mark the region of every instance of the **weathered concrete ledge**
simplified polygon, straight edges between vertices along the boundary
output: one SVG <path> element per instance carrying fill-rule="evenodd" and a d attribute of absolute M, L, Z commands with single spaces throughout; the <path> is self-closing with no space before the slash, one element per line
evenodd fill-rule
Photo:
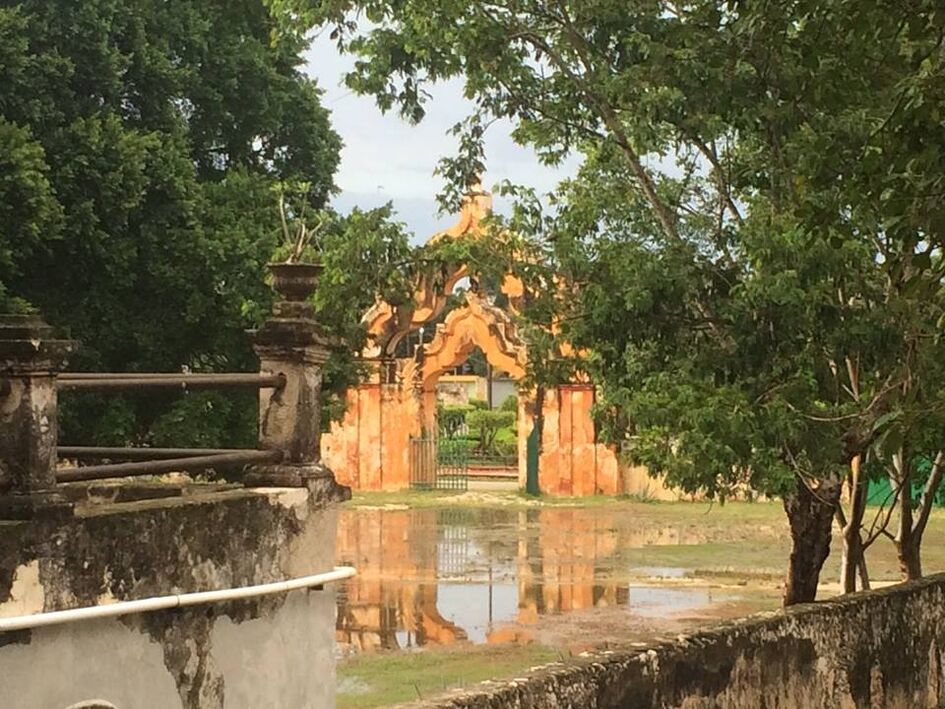
<path fill-rule="evenodd" d="M 265 583 L 333 568 L 334 513 L 328 514 L 326 501 L 316 499 L 304 488 L 207 490 L 195 485 L 182 494 L 179 487 L 170 486 L 174 496 L 111 504 L 78 504 L 73 519 L 0 522 L 0 614 L 13 615 L 10 604 L 18 599 L 18 614 L 49 611 L 170 594 Z M 31 595 L 23 596 L 28 578 L 35 585 Z"/>
<path fill-rule="evenodd" d="M 913 708 L 945 706 L 945 573 L 922 580 L 792 608 L 785 612 L 760 614 L 643 648 L 594 653 L 567 663 L 556 663 L 534 670 L 525 677 L 505 682 L 486 682 L 472 690 L 458 691 L 434 701 L 412 703 L 411 708 L 494 709 L 628 708 L 665 707 L 745 709 L 761 707 Z"/>
<path fill-rule="evenodd" d="M 228 489 L 212 486 L 166 486 L 170 497 L 157 496 L 163 486 L 141 486 L 132 502 L 110 502 L 128 497 L 99 484 L 69 494 L 77 502 L 74 518 L 0 522 L 0 616 L 16 616 L 166 595 L 256 585 L 329 571 L 334 567 L 337 508 L 333 503 L 346 495 L 346 488 L 306 488 Z M 209 709 L 233 707 L 333 707 L 334 590 L 330 588 L 158 611 L 19 631 L 0 632 L 0 674 L 18 679 L 4 696 L 4 709 L 44 709 L 100 699 L 118 707 Z"/>

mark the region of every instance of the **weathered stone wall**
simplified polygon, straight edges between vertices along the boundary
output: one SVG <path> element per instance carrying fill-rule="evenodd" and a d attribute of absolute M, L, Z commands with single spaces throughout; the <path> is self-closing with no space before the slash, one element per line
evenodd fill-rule
<path fill-rule="evenodd" d="M 811 708 L 912 708 L 945 706 L 945 573 L 915 582 L 748 618 L 661 644 L 633 650 L 600 652 L 567 664 L 555 663 L 514 681 L 485 683 L 481 689 L 456 693 L 438 701 L 410 705 L 416 707 L 451 709 L 522 709 L 679 707 L 689 709 L 754 709 L 758 707 Z"/>
<path fill-rule="evenodd" d="M 231 603 L 195 606 L 0 634 L 0 676 L 10 679 L 0 693 L 0 706 L 11 709 L 63 709 L 81 701 L 104 700 L 117 707 L 207 709 L 227 707 L 332 707 L 334 703 L 334 592 L 329 585 L 323 590 L 306 590 Z M 259 584 L 327 571 L 334 567 L 337 507 L 315 499 L 305 488 L 208 491 L 194 485 L 181 496 L 125 503 L 79 504 L 75 520 L 0 523 L 0 618 L 172 594 Z"/>
<path fill-rule="evenodd" d="M 399 490 L 409 488 L 409 463 L 410 437 L 420 434 L 418 403 L 410 392 L 399 385 L 368 382 L 347 391 L 347 408 L 342 422 L 332 422 L 331 432 L 322 436 L 322 460 L 334 473 L 339 483 L 357 490 Z"/>

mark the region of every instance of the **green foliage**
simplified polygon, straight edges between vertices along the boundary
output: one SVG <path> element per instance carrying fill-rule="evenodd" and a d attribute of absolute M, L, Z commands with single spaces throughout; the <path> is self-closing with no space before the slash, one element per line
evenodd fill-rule
<path fill-rule="evenodd" d="M 414 258 L 403 224 L 394 220 L 391 204 L 382 207 L 366 211 L 356 208 L 350 214 L 342 216 L 331 214 L 319 236 L 319 259 L 324 267 L 314 301 L 319 323 L 335 343 L 331 359 L 324 369 L 323 392 L 327 416 L 323 417 L 323 426 L 338 419 L 344 410 L 346 390 L 364 378 L 364 366 L 353 358 L 367 343 L 367 332 L 361 320 L 362 314 L 380 298 L 403 301 L 411 291 L 409 277 L 403 266 Z"/>
<path fill-rule="evenodd" d="M 32 256 L 36 250 L 44 245 L 45 240 L 55 236 L 61 217 L 61 208 L 55 199 L 47 177 L 48 170 L 42 147 L 32 140 L 28 130 L 7 122 L 0 115 L 0 220 L 5 226 L 0 235 L 0 306 L 6 311 L 22 311 L 27 307 L 25 302 L 8 293 L 5 284 L 12 278 L 21 275 L 23 258 Z M 4 11 L 0 11 L 0 23 L 4 22 Z M 0 42 L 3 38 L 3 26 L 0 24 Z"/>
<path fill-rule="evenodd" d="M 522 330 L 529 344 L 529 385 L 549 386 L 584 368 L 600 388 L 598 414 L 610 439 L 681 488 L 723 498 L 742 487 L 791 497 L 811 486 L 830 502 L 857 455 L 887 461 L 931 457 L 945 445 L 945 341 L 941 334 L 945 317 L 945 200 L 941 200 L 945 170 L 943 10 L 935 0 L 913 2 L 906 11 L 893 0 L 765 3 L 692 2 L 497 3 L 342 1 L 319 4 L 342 49 L 359 55 L 348 86 L 415 118 L 422 117 L 425 83 L 462 76 L 477 116 L 464 124 L 459 154 L 444 165 L 443 175 L 458 184 L 483 165 L 482 128 L 497 117 L 512 120 L 514 139 L 535 149 L 549 164 L 577 151 L 583 159 L 579 173 L 543 203 L 529 189 L 503 187 L 517 204 L 506 225 L 531 247 L 515 269 L 526 285 Z M 586 360 L 560 356 L 562 339 L 588 351 Z M 364 9 L 372 24 L 361 29 L 346 12 Z M 816 574 L 823 557 L 809 559 Z"/>
<path fill-rule="evenodd" d="M 0 3 L 0 244 L 0 307 L 8 311 L 33 306 L 83 344 L 70 366 L 87 371 L 251 371 L 258 365 L 243 330 L 257 326 L 272 306 L 265 268 L 282 238 L 274 185 L 305 185 L 302 205 L 319 212 L 332 192 L 340 145 L 314 82 L 301 71 L 308 42 L 281 8 L 256 1 L 170 3 L 116 0 L 89 3 L 43 2 Z M 410 249 L 403 231 L 385 208 L 343 216 L 333 215 L 320 238 L 326 277 L 317 303 L 327 331 L 339 343 L 338 354 L 326 370 L 327 414 L 340 413 L 338 393 L 360 374 L 345 338 L 356 348 L 365 336 L 353 323 L 378 292 L 397 292 L 401 256 Z M 124 444 L 151 440 L 252 445 L 256 438 L 252 397 L 176 397 L 146 393 L 125 397 L 63 396 L 63 436 L 68 442 Z M 200 421 L 188 421 L 182 413 L 203 413 Z"/>
<path fill-rule="evenodd" d="M 471 431 L 475 431 L 478 438 L 478 450 L 483 453 L 495 451 L 494 444 L 499 430 L 504 427 L 513 426 L 515 419 L 515 415 L 505 411 L 484 409 L 475 409 L 466 415 L 466 423 Z"/>
<path fill-rule="evenodd" d="M 501 402 L 500 409 L 503 411 L 511 412 L 517 415 L 518 407 L 518 398 L 515 394 L 510 394 Z"/>
<path fill-rule="evenodd" d="M 416 275 L 425 277 L 433 288 L 442 289 L 447 278 L 451 277 L 459 266 L 466 266 L 472 289 L 494 296 L 499 295 L 499 287 L 505 275 L 513 270 L 515 263 L 520 256 L 517 250 L 518 241 L 507 234 L 497 233 L 491 226 L 493 220 L 482 225 L 486 233 L 478 238 L 441 238 L 420 248 L 416 255 L 416 261 L 419 266 Z M 486 360 L 483 354 L 477 350 L 469 357 L 477 374 L 485 375 Z"/>
<path fill-rule="evenodd" d="M 149 432 L 154 446 L 211 448 L 221 445 L 233 446 L 240 442 L 233 433 L 245 431 L 245 427 L 255 424 L 253 401 L 254 392 L 244 392 L 242 396 L 235 396 L 221 392 L 192 392 L 177 398 L 167 411 L 155 420 Z"/>
<path fill-rule="evenodd" d="M 437 411 L 437 422 L 440 433 L 449 438 L 454 438 L 459 432 L 466 422 L 466 417 L 469 412 L 473 410 L 473 407 L 465 405 L 446 405 L 438 404 Z"/>
<path fill-rule="evenodd" d="M 505 426 L 497 430 L 493 443 L 493 448 L 495 453 L 500 456 L 517 456 L 518 450 L 518 437 L 516 429 L 512 426 Z"/>
<path fill-rule="evenodd" d="M 469 405 L 472 409 L 479 410 L 489 410 L 489 405 L 487 401 L 483 399 L 475 398 L 470 398 L 468 401 Z"/>
<path fill-rule="evenodd" d="M 517 234 L 533 238 L 538 257 L 519 269 L 535 296 L 525 310 L 532 382 L 548 385 L 569 376 L 576 362 L 558 356 L 552 323 L 561 320 L 560 336 L 593 351 L 585 366 L 603 387 L 600 411 L 613 438 L 633 435 L 633 456 L 669 473 L 683 488 L 724 496 L 745 480 L 769 493 L 792 490 L 795 476 L 826 480 L 842 474 L 852 456 L 884 438 L 883 450 L 894 449 L 908 427 L 936 409 L 934 385 L 901 397 L 894 385 L 941 358 L 935 329 L 941 313 L 943 201 L 927 196 L 939 193 L 945 160 L 940 116 L 942 12 L 931 0 L 912 6 L 908 23 L 895 3 L 864 4 L 851 0 L 822 4 L 738 5 L 699 0 L 669 11 L 657 3 L 484 4 L 455 1 L 438 3 L 323 2 L 323 17 L 335 23 L 338 45 L 361 57 L 348 79 L 349 86 L 415 118 L 423 117 L 424 83 L 461 75 L 478 106 L 462 132 L 461 151 L 443 172 L 459 185 L 486 161 L 477 144 L 490 117 L 511 118 L 516 139 L 535 148 L 550 163 L 577 149 L 585 159 L 578 178 L 560 188 L 548 214 L 529 190 L 504 187 L 518 202 L 509 224 Z M 363 29 L 345 19 L 352 8 L 364 8 L 374 24 Z M 571 292 L 547 286 L 554 271 L 580 287 Z M 656 156 L 670 156 L 672 171 L 659 170 Z M 875 423 L 895 408 L 899 416 Z"/>

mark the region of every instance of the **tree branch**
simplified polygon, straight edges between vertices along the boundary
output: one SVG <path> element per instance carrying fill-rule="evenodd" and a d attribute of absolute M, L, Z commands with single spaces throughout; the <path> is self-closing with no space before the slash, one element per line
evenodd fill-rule
<path fill-rule="evenodd" d="M 694 144 L 713 167 L 713 172 L 716 178 L 717 188 L 728 209 L 739 225 L 743 224 L 743 217 L 737 207 L 732 197 L 716 152 L 714 148 L 706 144 L 697 136 L 689 131 L 683 130 L 683 134 Z"/>
<path fill-rule="evenodd" d="M 918 507 L 918 515 L 913 524 L 913 535 L 921 537 L 927 524 L 933 503 L 945 471 L 945 450 L 939 450 L 934 460 L 932 469 L 923 490 Z"/>

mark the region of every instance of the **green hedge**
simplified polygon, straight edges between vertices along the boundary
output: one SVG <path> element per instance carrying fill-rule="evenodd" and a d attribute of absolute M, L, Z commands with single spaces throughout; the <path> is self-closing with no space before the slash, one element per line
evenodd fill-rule
<path fill-rule="evenodd" d="M 454 438 L 466 421 L 467 414 L 473 410 L 473 407 L 466 405 L 437 405 L 437 422 L 440 433 L 448 438 Z"/>
<path fill-rule="evenodd" d="M 479 443 L 479 450 L 484 453 L 494 452 L 495 439 L 500 429 L 511 427 L 515 421 L 515 415 L 510 412 L 498 410 L 484 410 L 478 409 L 468 413 L 466 417 L 466 423 L 472 434 L 473 430 L 478 433 Z"/>

